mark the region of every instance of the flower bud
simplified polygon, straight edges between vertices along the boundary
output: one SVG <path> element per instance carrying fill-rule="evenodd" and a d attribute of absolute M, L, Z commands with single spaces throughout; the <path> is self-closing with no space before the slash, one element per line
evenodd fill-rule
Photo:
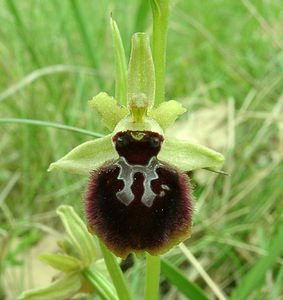
<path fill-rule="evenodd" d="M 88 231 L 84 223 L 75 212 L 73 208 L 70 206 L 65 205 L 61 205 L 57 210 L 57 212 L 61 219 L 73 245 L 77 253 L 79 258 L 82 262 L 85 267 L 91 264 L 97 255 L 96 248 L 94 240 L 92 236 Z"/>
<path fill-rule="evenodd" d="M 61 300 L 69 299 L 71 297 L 77 292 L 78 292 L 81 287 L 81 279 L 79 274 L 77 273 L 71 275 L 65 276 L 60 279 L 53 282 L 47 286 L 42 288 L 34 289 L 26 291 L 19 296 L 18 300 L 48 300 L 52 299 Z"/>

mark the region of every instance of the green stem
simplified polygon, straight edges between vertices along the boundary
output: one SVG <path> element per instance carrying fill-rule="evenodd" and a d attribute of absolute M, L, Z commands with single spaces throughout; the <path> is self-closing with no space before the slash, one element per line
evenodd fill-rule
<path fill-rule="evenodd" d="M 98 295 L 102 300 L 118 300 L 118 298 L 113 288 L 106 278 L 103 276 L 98 272 L 94 270 L 87 268 L 82 273 L 84 277 L 88 283 Z"/>
<path fill-rule="evenodd" d="M 166 57 L 167 34 L 168 28 L 168 22 L 170 10 L 169 5 L 170 0 L 151 0 L 152 13 L 153 17 L 153 38 L 152 40 L 153 44 L 152 48 L 155 71 L 156 90 L 155 91 L 155 106 L 163 102 L 165 98 L 165 79 Z"/>
<path fill-rule="evenodd" d="M 106 264 L 109 273 L 112 279 L 113 283 L 115 287 L 120 300 L 131 300 L 132 298 L 130 294 L 130 292 L 120 267 L 117 261 L 115 256 L 108 250 L 104 244 L 100 241 L 100 247 L 103 254 L 104 260 Z"/>
<path fill-rule="evenodd" d="M 146 260 L 147 258 L 146 271 L 146 277 L 145 296 L 144 300 L 156 300 L 158 299 L 159 291 L 160 269 L 160 257 L 158 256 L 152 256 L 148 254 L 147 253 Z"/>

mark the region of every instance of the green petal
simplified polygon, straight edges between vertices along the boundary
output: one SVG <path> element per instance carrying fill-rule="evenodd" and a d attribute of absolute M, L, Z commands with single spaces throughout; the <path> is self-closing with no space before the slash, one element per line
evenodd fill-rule
<path fill-rule="evenodd" d="M 116 124 L 124 117 L 128 114 L 128 112 L 126 108 L 119 105 L 115 99 L 104 92 L 100 92 L 99 94 L 94 97 L 91 101 L 89 101 L 90 106 L 95 108 L 101 116 L 103 124 L 111 131 L 115 128 Z"/>
<path fill-rule="evenodd" d="M 192 170 L 204 168 L 213 168 L 218 166 L 222 164 L 224 160 L 223 155 L 213 150 L 198 144 L 190 143 L 183 140 L 179 140 L 171 138 L 165 138 L 165 141 L 158 156 L 160 160 L 174 165 L 183 171 L 187 172 Z"/>
<path fill-rule="evenodd" d="M 183 107 L 182 104 L 174 100 L 169 100 L 171 101 L 164 102 L 157 107 L 149 111 L 148 115 L 156 120 L 163 129 L 165 129 L 169 127 L 174 124 L 174 123 L 179 116 L 186 112 L 186 108 Z"/>
<path fill-rule="evenodd" d="M 97 251 L 94 239 L 87 229 L 85 224 L 76 213 L 72 207 L 65 205 L 60 205 L 56 212 L 59 215 L 72 244 L 84 266 L 86 267 L 90 265 L 94 260 L 97 256 Z"/>
<path fill-rule="evenodd" d="M 71 297 L 77 292 L 78 292 L 81 287 L 81 282 L 79 274 L 71 274 L 73 275 L 66 276 L 58 280 L 51 283 L 47 286 L 42 288 L 34 289 L 26 291 L 20 295 L 19 300 L 48 300 L 52 299 L 61 300 L 69 299 Z"/>
<path fill-rule="evenodd" d="M 77 272 L 81 270 L 82 268 L 82 264 L 80 260 L 72 256 L 62 254 L 48 253 L 44 253 L 39 256 L 39 259 L 43 262 L 62 272 L 67 273 Z"/>
<path fill-rule="evenodd" d="M 93 170 L 94 170 L 100 166 L 106 161 L 118 158 L 118 154 L 116 152 L 112 143 L 111 134 L 106 136 L 92 141 L 89 141 L 78 146 L 69 152 L 69 153 L 59 160 L 51 164 L 48 171 L 52 171 L 55 169 L 66 171 L 72 173 L 78 174 L 87 175 Z"/>

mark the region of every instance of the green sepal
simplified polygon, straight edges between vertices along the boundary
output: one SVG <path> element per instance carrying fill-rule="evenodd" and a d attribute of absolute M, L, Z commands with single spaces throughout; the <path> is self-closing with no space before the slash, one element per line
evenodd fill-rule
<path fill-rule="evenodd" d="M 82 264 L 80 260 L 75 257 L 63 254 L 48 253 L 44 253 L 39 256 L 40 260 L 45 263 L 56 269 L 65 273 L 79 272 L 82 268 Z"/>
<path fill-rule="evenodd" d="M 170 100 L 162 103 L 156 108 L 154 108 L 150 111 L 148 112 L 148 116 L 152 117 L 153 118 L 158 122 L 162 129 L 165 129 L 169 127 L 174 124 L 174 123 L 178 117 L 187 111 L 182 105 L 182 104 L 174 100 Z"/>
<path fill-rule="evenodd" d="M 101 116 L 101 120 L 104 125 L 111 131 L 112 131 L 120 120 L 128 114 L 128 112 L 126 108 L 121 106 L 118 104 L 116 99 L 104 92 L 100 92 L 99 94 L 94 97 L 93 98 L 93 99 L 89 101 L 90 106 L 96 109 L 97 111 Z"/>
<path fill-rule="evenodd" d="M 97 169 L 100 166 L 106 161 L 118 158 L 118 154 L 116 152 L 112 143 L 111 135 L 106 135 L 108 136 L 91 141 L 86 142 L 78 146 L 72 150 L 66 155 L 62 158 L 55 162 L 50 165 L 48 171 L 52 171 L 56 169 L 65 171 L 76 174 L 87 175 L 93 170 Z"/>
<path fill-rule="evenodd" d="M 224 161 L 223 155 L 213 150 L 198 144 L 192 143 L 182 140 L 166 137 L 163 146 L 162 144 L 161 150 L 158 156 L 160 160 L 175 166 L 181 170 L 186 172 L 191 171 L 196 169 L 207 168 L 213 168 L 221 165 Z"/>
<path fill-rule="evenodd" d="M 18 300 L 51 300 L 49 299 L 64 300 L 69 299 L 76 293 L 80 290 L 81 286 L 81 279 L 79 273 L 74 273 L 76 274 L 67 275 L 58 280 L 51 283 L 47 286 L 40 288 L 28 290 L 22 293 L 18 298 Z"/>
<path fill-rule="evenodd" d="M 72 244 L 77 253 L 79 258 L 84 266 L 89 266 L 97 257 L 97 251 L 95 242 L 92 236 L 87 229 L 85 224 L 76 213 L 72 207 L 65 205 L 60 205 L 56 212 L 60 217 L 63 224 Z"/>

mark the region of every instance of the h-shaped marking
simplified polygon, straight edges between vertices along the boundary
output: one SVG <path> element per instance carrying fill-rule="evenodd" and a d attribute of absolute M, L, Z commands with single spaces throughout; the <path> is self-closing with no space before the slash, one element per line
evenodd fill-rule
<path fill-rule="evenodd" d="M 143 179 L 144 192 L 141 199 L 141 202 L 148 207 L 151 207 L 156 196 L 151 187 L 151 181 L 159 178 L 156 170 L 159 165 L 158 161 L 156 157 L 152 157 L 149 161 L 147 165 L 129 164 L 125 158 L 122 155 L 116 163 L 120 170 L 119 172 L 118 179 L 123 180 L 124 186 L 122 190 L 116 193 L 117 198 L 124 204 L 127 206 L 134 200 L 135 196 L 132 191 L 132 187 L 134 179 L 135 174 L 139 173 L 143 174 L 144 180 Z"/>

